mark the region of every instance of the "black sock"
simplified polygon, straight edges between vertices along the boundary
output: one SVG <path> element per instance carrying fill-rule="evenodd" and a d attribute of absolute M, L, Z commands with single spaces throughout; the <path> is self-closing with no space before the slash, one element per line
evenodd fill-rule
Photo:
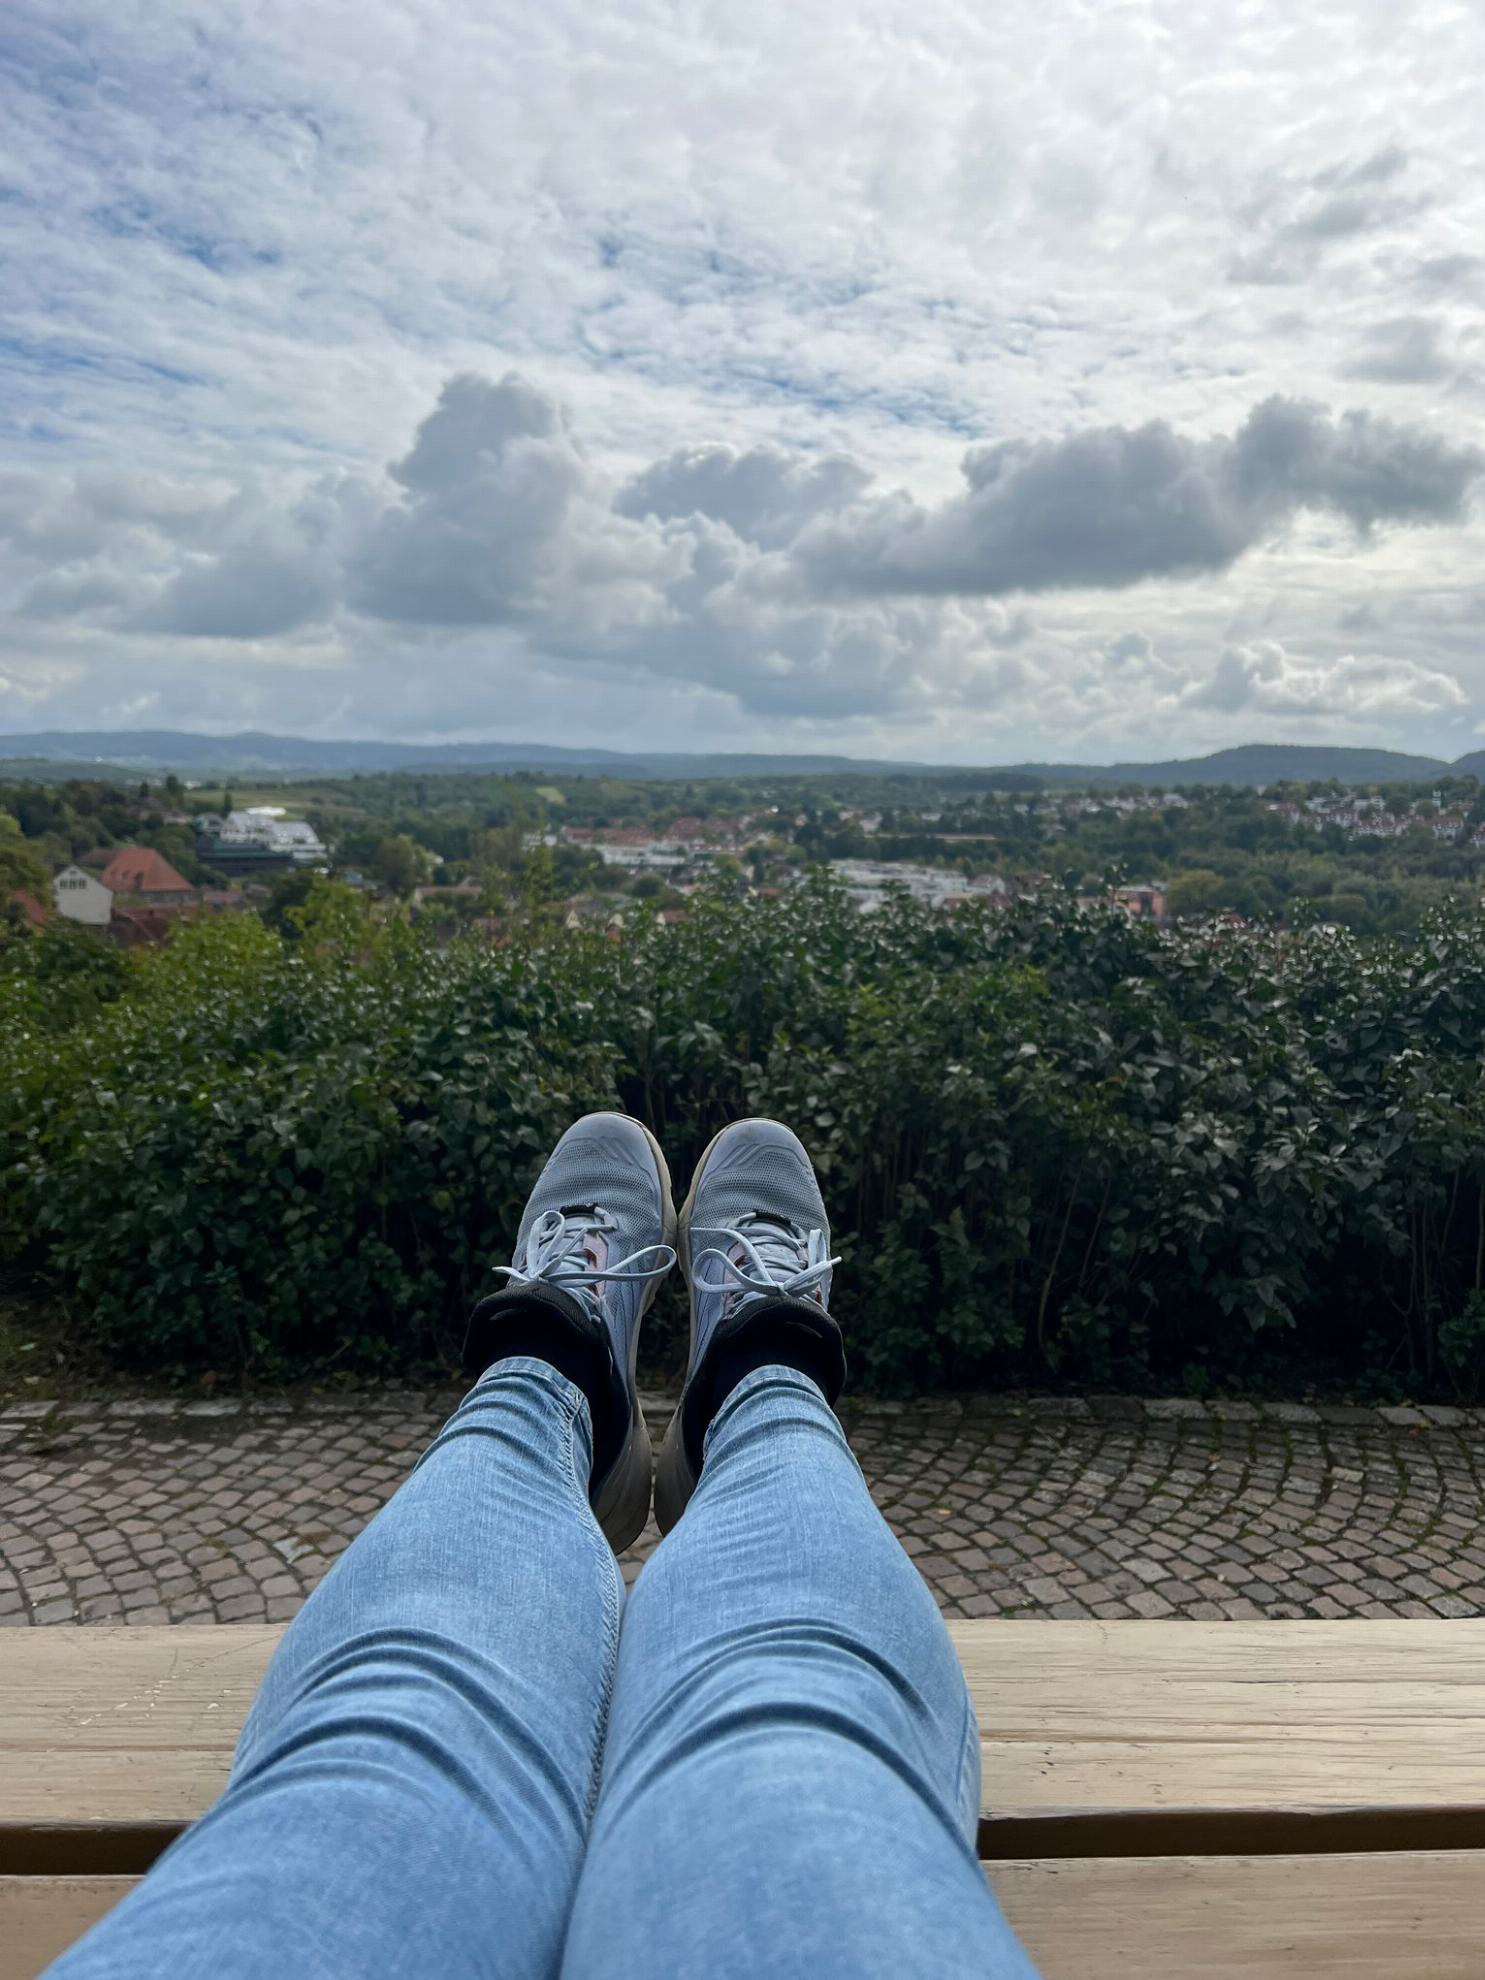
<path fill-rule="evenodd" d="M 519 1355 L 543 1360 L 582 1391 L 589 1403 L 593 1437 L 592 1480 L 601 1481 L 619 1455 L 629 1430 L 629 1408 L 626 1388 L 615 1367 L 607 1335 L 572 1295 L 543 1288 L 492 1295 L 476 1308 L 469 1324 L 464 1353 L 465 1372 L 476 1378 L 495 1362 Z"/>
<path fill-rule="evenodd" d="M 845 1382 L 845 1354 L 838 1325 L 825 1309 L 811 1301 L 783 1296 L 747 1306 L 720 1327 L 704 1363 L 688 1389 L 683 1405 L 682 1434 L 693 1473 L 699 1477 L 702 1466 L 702 1447 L 708 1427 L 730 1393 L 745 1376 L 764 1366 L 780 1365 L 794 1368 L 815 1382 L 832 1405 Z"/>
<path fill-rule="evenodd" d="M 764 1366 L 781 1365 L 793 1368 L 815 1382 L 828 1397 L 831 1393 L 832 1375 L 838 1357 L 818 1328 L 787 1313 L 780 1313 L 720 1344 L 711 1373 L 710 1402 L 713 1417 L 731 1392 L 748 1375 Z"/>

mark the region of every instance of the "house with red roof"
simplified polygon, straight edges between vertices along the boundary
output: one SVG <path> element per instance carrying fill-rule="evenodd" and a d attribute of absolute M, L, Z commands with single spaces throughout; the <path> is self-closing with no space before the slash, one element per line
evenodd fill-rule
<path fill-rule="evenodd" d="M 117 851 L 100 876 L 102 884 L 115 895 L 125 895 L 151 906 L 180 907 L 192 905 L 195 895 L 191 885 L 155 848 L 129 847 Z"/>
<path fill-rule="evenodd" d="M 61 869 L 53 878 L 54 904 L 58 913 L 70 920 L 99 928 L 107 928 L 113 909 L 113 894 L 96 875 L 75 864 L 69 864 Z"/>

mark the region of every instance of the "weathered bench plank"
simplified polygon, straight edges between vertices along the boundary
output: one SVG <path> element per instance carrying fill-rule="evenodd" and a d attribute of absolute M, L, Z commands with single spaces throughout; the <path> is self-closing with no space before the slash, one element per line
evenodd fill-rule
<path fill-rule="evenodd" d="M 1338 1975 L 1357 1980 L 1476 1980 L 1485 1967 L 1485 1854 L 1469 1851 L 1361 1855 L 1040 1860 L 990 1865 L 988 1873 L 1006 1911 L 1049 1980 L 1311 1980 Z M 0 1980 L 30 1980 L 123 1895 L 134 1880 L 120 1877 L 0 1877 Z"/>
<path fill-rule="evenodd" d="M 1485 1847 L 1485 1620 L 1191 1623 L 960 1622 L 951 1626 L 975 1695 L 982 1730 L 987 1814 L 981 1842 L 988 1856 L 1273 1852 L 1303 1849 Z M 64 1629 L 10 1632 L 0 1662 L 0 1870 L 133 1870 L 139 1857 L 97 1855 L 104 1831 L 166 1834 L 201 1813 L 223 1784 L 240 1724 L 279 1633 L 273 1628 L 207 1626 L 163 1629 Z M 63 1852 L 35 1860 L 34 1833 L 43 1826 L 63 1839 Z"/>
<path fill-rule="evenodd" d="M 0 1876 L 0 1980 L 31 1980 L 125 1895 L 137 1880 L 131 1876 L 60 1877 Z"/>
<path fill-rule="evenodd" d="M 1292 1856 L 1040 1860 L 989 1865 L 991 1880 L 1009 1917 L 1048 1980 L 1303 1980 L 1343 1975 L 1348 1980 L 1476 1980 L 1485 1969 L 1485 1916 L 1479 1900 L 1485 1853 L 1460 1851 Z"/>
<path fill-rule="evenodd" d="M 1201 1853 L 1391 1847 L 1485 1847 L 1485 1619 L 1388 1621 L 1209 1623 L 1033 1621 L 950 1625 L 971 1684 L 982 1734 L 986 1855 Z"/>

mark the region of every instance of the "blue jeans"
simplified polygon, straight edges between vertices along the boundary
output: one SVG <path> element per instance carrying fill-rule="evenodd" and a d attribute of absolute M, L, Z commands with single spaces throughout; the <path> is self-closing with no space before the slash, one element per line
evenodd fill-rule
<path fill-rule="evenodd" d="M 878 1514 L 836 1420 L 813 1383 L 786 1367 L 760 1368 L 735 1387 L 709 1430 L 704 1474 L 685 1516 L 643 1571 L 631 1599 L 587 1503 L 590 1429 L 586 1398 L 546 1363 L 522 1357 L 497 1362 L 466 1397 L 405 1485 L 335 1566 L 286 1633 L 248 1719 L 226 1792 L 123 1903 L 50 1970 L 68 1980 L 210 1974 L 213 1980 L 587 1976 L 943 1976 L 1035 1980 L 975 1861 L 980 1749 L 965 1682 L 932 1596 Z"/>

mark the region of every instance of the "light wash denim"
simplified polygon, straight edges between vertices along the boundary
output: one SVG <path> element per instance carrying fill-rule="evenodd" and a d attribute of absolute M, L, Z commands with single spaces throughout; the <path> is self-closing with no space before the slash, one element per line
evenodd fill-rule
<path fill-rule="evenodd" d="M 700 1487 L 625 1604 L 622 1578 L 587 1504 L 590 1431 L 585 1397 L 543 1361 L 521 1357 L 497 1362 L 466 1397 L 402 1489 L 335 1566 L 286 1633 L 247 1722 L 226 1792 L 131 1895 L 50 1970 L 66 1980 L 277 1980 L 640 1975 L 908 1980 L 910 1975 L 1035 1980 L 975 1861 L 980 1752 L 966 1685 L 932 1596 L 878 1514 L 834 1416 L 813 1384 L 791 1368 L 764 1367 L 739 1382 L 711 1425 Z"/>

